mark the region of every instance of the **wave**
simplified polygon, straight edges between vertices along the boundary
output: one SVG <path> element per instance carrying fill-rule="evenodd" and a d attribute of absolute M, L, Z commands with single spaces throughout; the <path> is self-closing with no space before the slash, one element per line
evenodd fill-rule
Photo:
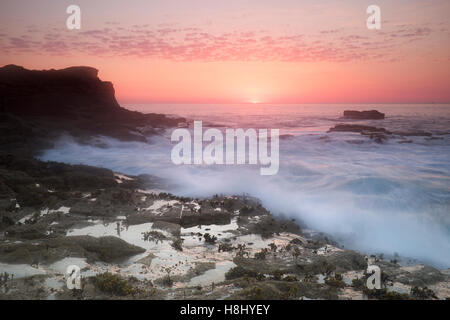
<path fill-rule="evenodd" d="M 44 152 L 40 159 L 76 164 L 80 163 L 104 167 L 130 175 L 150 174 L 166 179 L 172 187 L 170 191 L 181 196 L 206 197 L 215 194 L 237 194 L 248 193 L 261 199 L 264 205 L 275 214 L 282 214 L 299 219 L 311 228 L 331 234 L 348 247 L 371 253 L 399 254 L 406 257 L 411 257 L 441 267 L 450 267 L 450 180 L 450 145 L 425 145 L 415 144 L 401 145 L 394 143 L 379 145 L 366 140 L 363 144 L 350 144 L 347 139 L 356 139 L 354 134 L 337 134 L 328 135 L 328 139 L 320 139 L 321 135 L 303 135 L 280 141 L 280 172 L 274 176 L 259 176 L 259 166 L 242 165 L 228 166 L 174 166 L 170 160 L 171 143 L 167 136 L 154 136 L 149 138 L 149 143 L 131 142 L 121 142 L 110 138 L 100 137 L 101 144 L 89 145 L 77 143 L 69 137 L 62 137 L 53 148 Z"/>

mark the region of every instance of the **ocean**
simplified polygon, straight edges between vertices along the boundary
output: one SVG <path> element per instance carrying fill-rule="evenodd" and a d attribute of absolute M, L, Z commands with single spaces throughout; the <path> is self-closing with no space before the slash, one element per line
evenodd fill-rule
<path fill-rule="evenodd" d="M 134 110 L 181 116 L 215 125 L 219 128 L 255 128 L 280 129 L 280 166 L 278 174 L 271 176 L 260 176 L 259 165 L 174 165 L 171 160 L 171 150 L 174 145 L 170 140 L 171 129 L 148 138 L 148 143 L 120 141 L 105 137 L 96 138 L 103 143 L 79 144 L 69 137 L 62 137 L 53 148 L 44 152 L 39 158 L 73 164 L 80 163 L 108 168 L 128 175 L 151 174 L 167 180 L 171 193 L 184 196 L 204 197 L 216 194 L 249 194 L 259 198 L 272 213 L 299 219 L 311 229 L 329 233 L 347 248 L 357 249 L 369 253 L 398 254 L 443 268 L 450 268 L 450 105 L 280 105 L 258 104 L 226 105 L 202 104 L 135 104 L 122 106 Z M 337 123 L 365 124 L 399 132 L 430 132 L 432 136 L 410 136 L 403 138 L 392 138 L 381 144 L 358 133 L 326 132 Z M 341 118 L 344 110 L 368 110 L 375 109 L 386 114 L 385 120 L 345 120 Z"/>

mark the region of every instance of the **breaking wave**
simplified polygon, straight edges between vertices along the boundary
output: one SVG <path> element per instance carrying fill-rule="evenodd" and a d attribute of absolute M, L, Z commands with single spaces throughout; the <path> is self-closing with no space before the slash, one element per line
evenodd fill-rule
<path fill-rule="evenodd" d="M 426 141 L 421 138 L 412 143 L 400 144 L 395 141 L 378 144 L 358 134 L 335 133 L 327 134 L 322 130 L 323 124 L 318 123 L 316 132 L 310 129 L 294 134 L 292 138 L 280 140 L 280 172 L 273 176 L 260 176 L 259 166 L 241 165 L 199 166 L 189 165 L 175 166 L 170 159 L 171 147 L 170 134 L 149 137 L 149 143 L 123 142 L 105 137 L 97 138 L 102 144 L 79 144 L 69 137 L 62 137 L 53 149 L 45 151 L 40 158 L 74 164 L 80 163 L 108 168 L 128 175 L 150 174 L 167 179 L 171 186 L 171 192 L 180 195 L 196 197 L 209 196 L 216 194 L 238 194 L 247 193 L 260 198 L 265 206 L 275 214 L 282 214 L 299 219 L 310 228 L 331 234 L 347 247 L 371 253 L 399 254 L 444 268 L 450 267 L 450 144 L 448 136 L 436 141 Z M 277 117 L 278 122 L 284 120 Z M 289 124 L 288 131 L 293 127 Z"/>

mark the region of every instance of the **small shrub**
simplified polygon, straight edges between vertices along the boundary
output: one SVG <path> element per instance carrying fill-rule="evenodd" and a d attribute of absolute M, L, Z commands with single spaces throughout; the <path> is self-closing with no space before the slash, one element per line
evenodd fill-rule
<path fill-rule="evenodd" d="M 213 235 L 208 234 L 210 233 L 205 233 L 203 237 L 204 237 L 206 243 L 213 244 L 215 244 L 217 240 L 217 237 Z"/>
<path fill-rule="evenodd" d="M 299 287 L 297 284 L 293 284 L 289 289 L 289 291 L 287 293 L 287 299 L 296 297 L 298 293 L 300 288 Z"/>
<path fill-rule="evenodd" d="M 416 286 L 411 289 L 411 295 L 413 298 L 422 300 L 429 299 L 437 299 L 437 297 L 434 291 L 426 287 L 422 288 Z"/>
<path fill-rule="evenodd" d="M 7 286 L 6 285 L 9 280 L 13 278 L 13 274 L 11 277 L 9 273 L 5 272 L 4 273 L 0 273 L 0 286 L 3 285 Z"/>
<path fill-rule="evenodd" d="M 151 241 L 156 242 L 157 245 L 160 241 L 167 240 L 167 238 L 163 233 L 156 231 L 150 231 L 148 232 L 144 232 L 142 233 L 144 242 L 145 241 Z"/>
<path fill-rule="evenodd" d="M 401 294 L 393 291 L 389 292 L 386 288 L 380 289 L 369 289 L 366 287 L 364 287 L 363 292 L 369 299 L 388 300 L 408 300 L 410 299 L 408 294 Z"/>
<path fill-rule="evenodd" d="M 277 248 L 277 245 L 274 243 L 270 243 L 269 246 L 272 252 L 276 252 Z"/>
<path fill-rule="evenodd" d="M 224 208 L 229 211 L 231 212 L 232 211 L 234 207 L 235 201 L 234 199 L 227 199 L 224 204 Z"/>
<path fill-rule="evenodd" d="M 256 277 L 256 280 L 261 281 L 265 280 L 266 276 L 262 273 L 258 273 Z"/>
<path fill-rule="evenodd" d="M 164 279 L 163 277 L 162 283 L 163 285 L 168 287 L 172 287 L 173 283 L 173 281 L 170 276 L 170 274 L 172 270 L 170 268 L 166 268 L 165 270 L 167 274 L 167 275 Z"/>
<path fill-rule="evenodd" d="M 240 209 L 240 214 L 245 215 L 247 215 L 254 211 L 254 208 L 251 206 L 245 206 Z"/>
<path fill-rule="evenodd" d="M 179 238 L 176 238 L 178 239 L 172 241 L 171 245 L 175 250 L 179 251 L 183 251 L 182 247 L 183 239 Z"/>
<path fill-rule="evenodd" d="M 254 300 L 261 300 L 265 299 L 265 297 L 264 290 L 261 288 L 257 286 L 254 286 L 254 287 L 246 289 L 245 289 L 244 293 L 246 297 L 246 298 Z"/>
<path fill-rule="evenodd" d="M 295 282 L 299 280 L 294 276 L 291 276 L 289 275 L 282 278 L 283 281 L 291 282 Z"/>
<path fill-rule="evenodd" d="M 261 249 L 259 252 L 255 253 L 255 259 L 261 260 L 265 260 L 266 259 L 267 251 L 268 251 L 267 248 L 263 248 L 265 249 Z"/>
<path fill-rule="evenodd" d="M 301 253 L 298 247 L 296 246 L 294 246 L 294 251 L 293 249 L 292 255 L 295 261 L 296 260 L 297 260 L 298 257 Z"/>
<path fill-rule="evenodd" d="M 237 251 L 237 256 L 243 257 L 246 256 L 248 257 L 249 255 L 248 251 L 246 250 L 247 248 L 245 244 L 238 244 L 237 249 L 238 253 Z"/>
<path fill-rule="evenodd" d="M 225 274 L 225 278 L 228 280 L 231 280 L 239 278 L 246 276 L 248 277 L 252 277 L 256 278 L 258 275 L 258 273 L 254 271 L 248 270 L 240 266 L 238 266 L 231 269 Z"/>
<path fill-rule="evenodd" d="M 334 276 L 335 279 L 341 281 L 343 280 L 343 276 L 339 273 L 336 272 Z"/>
<path fill-rule="evenodd" d="M 357 289 L 363 289 L 365 287 L 365 283 L 364 279 L 359 279 L 357 278 L 352 280 L 352 286 Z"/>
<path fill-rule="evenodd" d="M 270 274 L 272 274 L 272 278 L 275 280 L 281 280 L 284 273 L 282 270 L 277 269 L 277 270 L 274 271 Z"/>
<path fill-rule="evenodd" d="M 113 274 L 108 272 L 104 272 L 106 273 L 98 274 L 94 279 L 94 283 L 97 288 L 104 292 L 116 295 L 124 296 L 127 295 L 135 293 L 133 289 L 129 284 L 127 280 L 123 279 L 118 275 Z"/>
<path fill-rule="evenodd" d="M 229 252 L 233 250 L 234 248 L 231 244 L 227 243 L 222 243 L 224 244 L 219 244 L 218 252 Z"/>
<path fill-rule="evenodd" d="M 338 279 L 334 277 L 331 277 L 327 279 L 326 278 L 325 283 L 328 285 L 332 287 L 340 288 L 344 288 L 345 287 L 345 283 L 341 280 Z"/>

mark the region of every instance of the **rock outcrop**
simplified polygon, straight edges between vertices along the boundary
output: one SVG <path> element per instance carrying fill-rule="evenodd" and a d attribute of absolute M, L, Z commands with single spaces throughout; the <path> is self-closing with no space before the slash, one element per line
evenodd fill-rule
<path fill-rule="evenodd" d="M 124 111 L 120 107 L 115 98 L 115 93 L 112 83 L 103 81 L 98 78 L 98 70 L 90 67 L 72 67 L 60 70 L 36 71 L 13 65 L 8 65 L 0 69 L 0 94 L 2 101 L 0 101 L 0 110 L 22 116 L 53 116 L 73 118 L 92 116 L 114 118 Z"/>
<path fill-rule="evenodd" d="M 383 143 L 388 139 L 387 135 L 391 135 L 392 133 L 384 128 L 380 128 L 376 127 L 363 125 L 347 124 L 337 124 L 334 128 L 330 128 L 328 132 L 352 132 L 359 133 L 362 135 L 367 136 L 371 139 L 377 143 Z"/>
<path fill-rule="evenodd" d="M 380 112 L 376 110 L 363 111 L 345 110 L 343 116 L 344 114 L 344 118 L 348 119 L 367 120 L 380 120 L 385 118 L 385 114 Z"/>
<path fill-rule="evenodd" d="M 145 136 L 154 132 L 158 128 L 176 127 L 180 122 L 186 122 L 185 118 L 169 118 L 164 115 L 151 113 L 147 114 L 128 110 L 120 106 L 116 100 L 114 88 L 111 82 L 102 81 L 98 77 L 98 70 L 90 67 L 74 67 L 58 70 L 46 70 L 40 71 L 30 70 L 14 65 L 8 65 L 0 68 L 0 134 L 5 143 L 11 144 L 15 142 L 15 146 L 25 146 L 28 140 L 43 138 L 48 140 L 49 136 L 65 132 L 77 137 L 82 137 L 96 135 L 104 135 L 128 141 L 146 141 Z"/>
<path fill-rule="evenodd" d="M 390 132 L 383 128 L 381 128 L 370 126 L 363 125 L 347 124 L 338 124 L 334 127 L 329 129 L 329 132 L 346 132 L 367 133 L 376 133 L 374 132 L 380 133 L 384 133 L 389 134 Z"/>

